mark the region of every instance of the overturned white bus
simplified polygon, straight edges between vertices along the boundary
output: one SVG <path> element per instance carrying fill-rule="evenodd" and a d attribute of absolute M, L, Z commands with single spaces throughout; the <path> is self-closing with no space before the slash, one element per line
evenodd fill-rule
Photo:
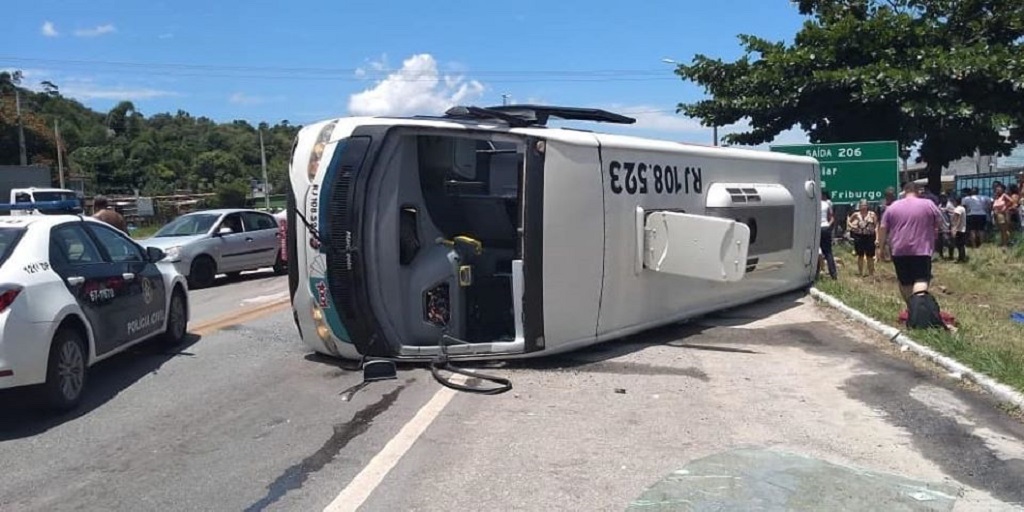
<path fill-rule="evenodd" d="M 815 276 L 819 230 L 819 172 L 815 159 L 766 152 L 700 146 L 545 126 L 550 118 L 631 124 L 632 119 L 601 110 L 528 106 L 454 107 L 442 117 L 352 117 L 324 121 L 303 128 L 297 137 L 291 161 L 287 240 L 291 302 L 300 337 L 316 352 L 347 359 L 374 357 L 427 361 L 441 355 L 453 359 L 496 359 L 534 356 L 566 351 L 809 286 Z"/>

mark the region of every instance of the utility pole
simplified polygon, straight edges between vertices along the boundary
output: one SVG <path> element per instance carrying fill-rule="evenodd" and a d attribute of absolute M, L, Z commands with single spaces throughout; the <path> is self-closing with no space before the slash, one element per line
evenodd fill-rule
<path fill-rule="evenodd" d="M 264 143 L 261 128 L 258 128 L 259 138 L 260 142 L 261 156 L 262 170 L 264 186 L 265 206 L 268 212 L 270 211 L 269 186 Z"/>
<path fill-rule="evenodd" d="M 61 189 L 65 188 L 65 179 L 62 158 L 62 144 L 59 132 L 59 120 L 55 119 L 54 127 L 55 139 L 57 151 L 59 178 L 59 185 Z"/>
<path fill-rule="evenodd" d="M 714 146 L 718 146 L 719 142 L 718 141 L 718 129 L 717 125 L 713 127 L 713 144 Z"/>
<path fill-rule="evenodd" d="M 18 128 L 19 143 L 20 163 L 21 166 L 27 166 L 27 157 L 21 112 L 20 101 L 20 93 L 18 85 L 15 83 L 16 107 L 16 113 Z"/>

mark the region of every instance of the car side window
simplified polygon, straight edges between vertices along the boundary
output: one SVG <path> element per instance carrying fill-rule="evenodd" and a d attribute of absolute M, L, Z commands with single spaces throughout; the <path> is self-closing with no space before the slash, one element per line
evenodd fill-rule
<path fill-rule="evenodd" d="M 243 216 L 247 231 L 252 231 L 273 229 L 277 229 L 277 224 L 271 216 L 265 214 L 254 212 L 245 212 Z"/>
<path fill-rule="evenodd" d="M 81 265 L 102 263 L 103 260 L 97 247 L 79 223 L 57 226 L 51 232 L 51 248 L 60 251 L 60 257 L 70 265 Z"/>
<path fill-rule="evenodd" d="M 227 227 L 231 229 L 233 233 L 240 233 L 244 231 L 242 219 L 241 215 L 238 213 L 233 213 L 226 216 L 218 229 L 222 228 Z"/>
<path fill-rule="evenodd" d="M 143 262 L 145 260 L 141 251 L 136 245 L 124 236 L 112 229 L 101 225 L 90 226 L 90 230 L 95 234 L 101 245 L 106 251 L 112 261 L 117 263 L 126 262 Z"/>

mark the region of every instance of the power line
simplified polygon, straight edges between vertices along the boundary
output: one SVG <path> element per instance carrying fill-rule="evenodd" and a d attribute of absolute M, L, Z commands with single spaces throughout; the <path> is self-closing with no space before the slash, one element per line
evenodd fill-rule
<path fill-rule="evenodd" d="M 252 66 L 170 63 L 88 60 L 33 58 L 8 56 L 0 56 L 0 61 L 12 61 L 41 64 L 53 64 L 95 66 L 100 65 L 121 67 L 185 69 L 217 71 L 269 71 L 307 73 L 348 74 L 359 72 L 370 74 L 390 74 L 399 70 L 354 68 L 306 67 Z M 602 75 L 666 75 L 665 69 L 609 69 L 569 70 L 476 70 L 472 74 L 481 76 L 510 75 L 549 74 L 595 76 Z"/>
<path fill-rule="evenodd" d="M 401 82 L 434 82 L 452 74 L 443 72 L 431 73 L 401 70 L 373 70 L 369 71 L 343 68 L 302 68 L 204 65 L 72 60 L 25 58 L 0 56 L 0 63 L 15 63 L 48 66 L 87 66 L 90 73 L 131 73 L 144 76 L 167 76 L 197 78 L 234 78 L 280 80 L 311 80 L 341 82 L 362 82 L 378 79 L 385 79 Z M 471 74 L 473 79 L 497 83 L 573 82 L 596 82 L 619 81 L 627 82 L 680 80 L 678 77 L 670 76 L 663 70 L 610 70 L 528 70 L 508 71 L 486 70 L 475 71 Z"/>

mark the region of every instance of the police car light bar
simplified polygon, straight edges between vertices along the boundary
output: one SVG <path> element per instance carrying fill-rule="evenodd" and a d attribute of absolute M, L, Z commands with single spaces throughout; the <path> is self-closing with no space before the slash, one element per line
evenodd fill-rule
<path fill-rule="evenodd" d="M 81 210 L 81 203 L 76 199 L 74 200 L 48 201 L 16 203 L 0 203 L 0 211 L 31 210 Z"/>

